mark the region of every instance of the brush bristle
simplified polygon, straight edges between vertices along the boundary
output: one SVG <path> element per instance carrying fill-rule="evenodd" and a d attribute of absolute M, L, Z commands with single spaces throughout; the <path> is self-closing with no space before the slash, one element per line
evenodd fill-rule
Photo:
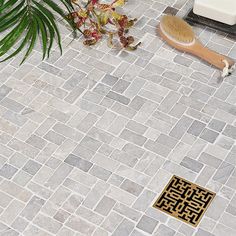
<path fill-rule="evenodd" d="M 167 35 L 179 42 L 182 43 L 191 43 L 194 41 L 195 37 L 194 33 L 190 25 L 187 23 L 182 19 L 178 17 L 169 15 L 166 15 L 162 17 L 161 22 L 161 27 Z"/>

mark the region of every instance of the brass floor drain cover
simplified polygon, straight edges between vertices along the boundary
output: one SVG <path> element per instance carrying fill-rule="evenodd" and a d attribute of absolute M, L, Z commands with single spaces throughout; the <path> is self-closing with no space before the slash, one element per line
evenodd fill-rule
<path fill-rule="evenodd" d="M 165 188 L 156 202 L 155 201 L 154 207 L 166 213 L 195 227 L 198 225 L 202 217 L 214 198 L 216 194 L 208 190 L 186 180 L 177 176 L 173 176 Z"/>

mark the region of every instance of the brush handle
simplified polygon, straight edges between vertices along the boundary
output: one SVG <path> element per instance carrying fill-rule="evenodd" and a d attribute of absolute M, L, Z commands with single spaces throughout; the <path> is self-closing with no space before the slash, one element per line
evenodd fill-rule
<path fill-rule="evenodd" d="M 200 42 L 196 41 L 196 42 L 192 49 L 192 53 L 199 57 L 200 58 L 208 62 L 218 68 L 222 70 L 223 70 L 226 65 L 225 64 L 223 61 L 223 60 L 227 60 L 230 66 L 234 65 L 235 62 L 231 59 L 214 51 L 209 49 L 209 48 L 203 46 Z"/>

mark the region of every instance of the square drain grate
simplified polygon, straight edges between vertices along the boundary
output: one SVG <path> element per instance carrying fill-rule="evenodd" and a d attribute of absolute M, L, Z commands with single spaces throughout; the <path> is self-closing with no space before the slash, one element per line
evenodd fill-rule
<path fill-rule="evenodd" d="M 208 190 L 177 176 L 173 176 L 163 191 L 158 199 L 153 206 L 154 207 L 166 213 L 195 227 L 198 225 L 202 217 L 211 203 L 216 194 Z"/>

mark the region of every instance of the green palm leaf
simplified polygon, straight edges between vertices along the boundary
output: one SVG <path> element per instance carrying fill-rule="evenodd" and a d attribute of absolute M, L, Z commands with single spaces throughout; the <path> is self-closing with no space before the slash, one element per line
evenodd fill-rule
<path fill-rule="evenodd" d="M 57 16 L 63 19 L 73 30 L 74 33 L 76 29 L 74 22 L 65 17 L 74 10 L 70 0 L 21 0 L 0 0 L 0 62 L 11 58 L 26 49 L 26 52 L 23 58 L 22 63 L 27 59 L 36 45 L 36 41 L 40 39 L 41 41 L 43 55 L 43 59 L 49 55 L 54 42 L 56 42 L 60 50 L 62 51 L 60 31 L 59 33 L 57 22 Z M 9 50 L 18 45 L 14 52 L 9 55 Z"/>

